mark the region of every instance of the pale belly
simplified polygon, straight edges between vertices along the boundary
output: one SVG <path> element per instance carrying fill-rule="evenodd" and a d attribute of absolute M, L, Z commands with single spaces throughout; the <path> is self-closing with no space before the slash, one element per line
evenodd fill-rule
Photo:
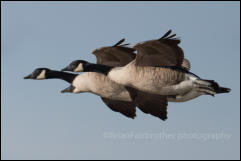
<path fill-rule="evenodd" d="M 131 97 L 129 93 L 124 86 L 116 83 L 111 80 L 106 76 L 102 74 L 98 74 L 100 75 L 94 75 L 90 84 L 89 83 L 89 88 L 90 92 L 91 92 L 99 96 L 115 100 L 128 101 L 132 101 Z"/>
<path fill-rule="evenodd" d="M 106 86 L 106 88 L 105 89 L 101 88 L 97 88 L 92 90 L 91 92 L 97 95 L 102 97 L 111 99 L 115 100 L 126 101 L 130 101 L 130 102 L 132 101 L 131 97 L 129 93 L 126 89 L 121 87 L 116 87 L 118 88 L 111 86 Z"/>
<path fill-rule="evenodd" d="M 205 94 L 201 92 L 196 90 L 191 90 L 191 91 L 183 95 L 172 96 L 168 97 L 168 102 L 185 102 L 196 98 L 202 95 L 203 95 Z"/>
<path fill-rule="evenodd" d="M 166 95 L 176 95 L 183 94 L 189 91 L 193 88 L 193 82 L 190 80 L 185 81 L 185 73 L 180 72 L 172 70 L 172 69 L 165 68 L 147 67 L 137 67 L 133 65 L 127 65 L 127 66 L 114 69 L 108 75 L 109 78 L 117 83 L 135 88 L 142 91 L 155 94 Z"/>

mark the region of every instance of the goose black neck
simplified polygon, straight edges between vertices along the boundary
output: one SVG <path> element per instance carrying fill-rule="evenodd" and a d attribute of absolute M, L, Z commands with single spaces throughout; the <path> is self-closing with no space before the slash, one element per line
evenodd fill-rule
<path fill-rule="evenodd" d="M 100 64 L 96 64 L 88 63 L 89 64 L 85 64 L 84 67 L 84 72 L 96 72 L 107 75 L 109 72 L 113 67 Z"/>
<path fill-rule="evenodd" d="M 70 73 L 58 71 L 51 70 L 47 72 L 46 73 L 46 79 L 61 79 L 67 81 L 67 82 L 72 83 L 72 82 L 77 75 L 77 74 Z"/>

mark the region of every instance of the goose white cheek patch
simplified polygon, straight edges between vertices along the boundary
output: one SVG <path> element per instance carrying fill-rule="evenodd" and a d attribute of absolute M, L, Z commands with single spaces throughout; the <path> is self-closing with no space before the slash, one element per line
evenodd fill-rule
<path fill-rule="evenodd" d="M 75 68 L 74 72 L 82 72 L 83 70 L 83 64 L 81 63 L 76 67 L 78 68 Z"/>
<path fill-rule="evenodd" d="M 46 70 L 42 70 L 40 74 L 38 75 L 36 79 L 38 80 L 45 79 Z"/>

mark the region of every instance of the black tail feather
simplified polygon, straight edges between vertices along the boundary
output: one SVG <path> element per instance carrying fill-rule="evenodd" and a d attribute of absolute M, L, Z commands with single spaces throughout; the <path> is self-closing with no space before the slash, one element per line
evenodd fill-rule
<path fill-rule="evenodd" d="M 218 83 L 213 80 L 204 80 L 207 81 L 212 84 L 211 85 L 211 86 L 217 94 L 222 93 L 228 93 L 232 90 L 230 88 L 222 87 L 220 87 Z"/>
<path fill-rule="evenodd" d="M 232 90 L 229 88 L 221 87 L 220 86 L 216 92 L 217 93 L 228 93 Z"/>

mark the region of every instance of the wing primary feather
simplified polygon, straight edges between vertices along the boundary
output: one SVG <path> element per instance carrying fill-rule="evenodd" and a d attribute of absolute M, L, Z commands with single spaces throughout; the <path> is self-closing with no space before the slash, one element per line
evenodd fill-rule
<path fill-rule="evenodd" d="M 136 116 L 136 105 L 132 102 L 121 101 L 117 100 L 113 100 L 106 98 L 101 97 L 102 100 L 112 111 L 121 113 L 122 114 L 127 117 L 134 119 Z"/>
<path fill-rule="evenodd" d="M 162 36 L 159 40 L 167 37 L 172 31 L 171 28 L 169 31 Z"/>
<path fill-rule="evenodd" d="M 176 36 L 176 34 L 174 34 L 168 37 L 166 38 L 169 39 L 170 39 Z"/>
<path fill-rule="evenodd" d="M 112 46 L 117 46 L 124 42 L 125 40 L 125 38 L 124 38 L 119 41 L 114 45 Z"/>
<path fill-rule="evenodd" d="M 121 47 L 127 46 L 131 44 L 127 43 L 126 44 L 118 45 Z"/>
<path fill-rule="evenodd" d="M 157 95 L 153 94 L 146 93 L 141 91 L 139 91 L 131 87 L 125 87 L 128 91 L 129 92 L 132 99 L 137 105 L 139 109 L 143 112 L 147 114 L 151 114 L 151 115 L 159 118 L 164 121 L 165 120 L 167 119 L 167 106 L 168 102 L 167 101 L 166 96 Z"/>

